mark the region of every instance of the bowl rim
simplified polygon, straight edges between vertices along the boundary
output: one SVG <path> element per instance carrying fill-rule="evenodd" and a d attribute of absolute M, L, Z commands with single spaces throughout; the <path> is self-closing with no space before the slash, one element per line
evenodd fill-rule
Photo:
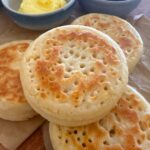
<path fill-rule="evenodd" d="M 12 9 L 12 8 L 7 6 L 5 2 L 7 1 L 5 0 L 1 0 L 2 3 L 5 8 L 13 13 L 24 16 L 29 17 L 40 17 L 49 15 L 53 15 L 66 10 L 70 8 L 71 6 L 75 4 L 76 0 L 70 0 L 64 5 L 65 6 L 54 11 L 40 14 L 31 14 L 21 13 L 16 10 Z"/>
<path fill-rule="evenodd" d="M 118 0 L 120 1 L 112 0 L 95 0 L 93 1 L 102 3 L 111 4 L 125 4 L 135 1 L 142 1 L 140 0 Z M 79 1 L 80 1 L 81 0 L 79 0 Z"/>

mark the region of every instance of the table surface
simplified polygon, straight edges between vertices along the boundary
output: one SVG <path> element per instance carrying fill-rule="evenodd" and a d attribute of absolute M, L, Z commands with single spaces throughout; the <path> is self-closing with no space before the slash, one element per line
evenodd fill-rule
<path fill-rule="evenodd" d="M 46 150 L 44 143 L 43 132 L 43 128 L 41 127 L 35 131 L 26 141 L 17 148 L 17 150 Z M 1 145 L 0 146 L 0 150 L 8 150 L 6 149 Z"/>
<path fill-rule="evenodd" d="M 17 148 L 17 150 L 46 150 L 45 146 L 44 145 L 43 131 L 43 127 L 41 127 L 37 129 L 24 143 Z M 140 4 L 136 10 L 134 10 L 132 14 L 137 15 L 138 13 L 142 13 L 146 14 L 146 16 L 150 17 L 150 4 L 147 3 L 150 3 L 150 0 L 142 0 L 141 4 Z M 1 144 L 0 146 L 0 150 L 6 150 Z"/>
<path fill-rule="evenodd" d="M 36 131 L 22 144 L 17 150 L 46 150 L 44 145 L 43 134 L 43 128 L 41 127 Z"/>

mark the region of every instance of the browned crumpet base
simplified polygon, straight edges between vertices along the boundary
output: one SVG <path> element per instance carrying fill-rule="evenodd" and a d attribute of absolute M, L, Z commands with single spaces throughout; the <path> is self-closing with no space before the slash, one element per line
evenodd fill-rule
<path fill-rule="evenodd" d="M 13 101 L 26 102 L 26 100 L 24 96 L 20 80 L 19 66 L 18 65 L 20 64 L 15 65 L 15 63 L 17 63 L 20 61 L 21 61 L 22 54 L 28 47 L 29 46 L 29 42 L 24 42 L 26 43 L 18 43 L 11 45 L 13 46 L 0 47 L 0 97 L 2 97 L 8 100 Z M 15 66 L 13 67 L 14 64 Z"/>
<path fill-rule="evenodd" d="M 34 116 L 36 114 L 35 113 L 28 104 L 24 95 L 24 94 L 20 79 L 20 64 L 24 53 L 29 46 L 30 45 L 30 41 L 17 41 L 15 42 L 11 42 L 0 46 L 0 118 L 13 121 L 19 121 L 28 119 Z"/>

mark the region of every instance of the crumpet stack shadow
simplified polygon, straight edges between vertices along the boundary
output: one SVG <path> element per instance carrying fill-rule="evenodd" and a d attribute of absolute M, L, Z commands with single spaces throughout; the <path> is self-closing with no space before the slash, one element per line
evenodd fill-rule
<path fill-rule="evenodd" d="M 72 25 L 64 26 L 53 29 L 45 33 L 36 39 L 25 53 L 22 63 L 21 74 L 21 79 L 25 95 L 29 103 L 33 108 L 37 112 L 49 121 L 60 125 L 71 126 L 76 126 L 88 124 L 97 121 L 109 113 L 112 108 L 116 105 L 123 92 L 125 91 L 128 80 L 128 70 L 125 57 L 119 46 L 109 37 L 101 32 L 91 28 L 83 26 Z"/>

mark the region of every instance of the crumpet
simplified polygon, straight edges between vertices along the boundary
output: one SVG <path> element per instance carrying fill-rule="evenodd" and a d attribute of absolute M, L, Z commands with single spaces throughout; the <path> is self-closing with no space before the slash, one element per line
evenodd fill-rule
<path fill-rule="evenodd" d="M 132 87 L 128 87 L 127 91 L 123 95 L 119 101 L 117 106 L 106 116 L 102 119 L 95 123 L 85 126 L 71 128 L 67 127 L 63 127 L 58 125 L 50 124 L 50 132 L 51 140 L 54 150 L 149 150 L 150 146 L 150 106 L 146 100 L 136 91 Z"/>
<path fill-rule="evenodd" d="M 128 70 L 125 56 L 120 48 L 113 40 L 103 33 L 91 28 L 83 26 L 68 25 L 68 26 L 59 27 L 46 32 L 35 40 L 25 54 L 22 62 L 21 75 L 21 79 L 25 95 L 28 101 L 35 111 L 42 115 L 43 117 L 52 122 L 57 124 L 69 126 L 79 126 L 97 121 L 108 113 L 116 104 L 126 87 L 128 79 Z"/>
<path fill-rule="evenodd" d="M 32 109 L 27 102 L 25 97 L 23 91 L 20 79 L 20 65 L 22 57 L 24 53 L 28 47 L 30 43 L 30 41 L 18 41 L 14 42 L 11 42 L 0 46 L 0 118 L 12 121 L 20 121 L 29 119 L 36 115 L 36 114 Z"/>
<path fill-rule="evenodd" d="M 83 25 L 87 26 L 92 27 L 105 33 L 108 35 L 115 41 L 119 44 L 123 51 L 127 59 L 127 60 L 129 71 L 130 72 L 132 71 L 138 62 L 142 55 L 143 49 L 143 42 L 139 34 L 133 26 L 125 20 L 115 16 L 103 14 L 91 13 L 93 14 L 88 14 L 80 17 L 75 20 L 72 24 L 79 25 Z"/>

